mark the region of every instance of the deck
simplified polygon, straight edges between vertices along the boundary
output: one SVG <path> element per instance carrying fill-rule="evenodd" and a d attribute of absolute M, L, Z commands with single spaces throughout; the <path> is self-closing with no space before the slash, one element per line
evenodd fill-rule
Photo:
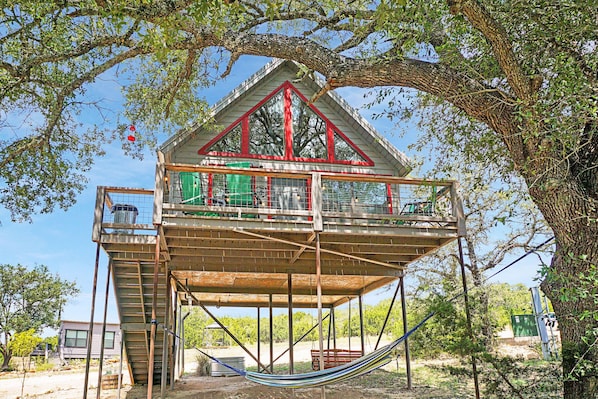
<path fill-rule="evenodd" d="M 465 230 L 456 182 L 423 180 L 361 174 L 338 174 L 323 172 L 287 172 L 255 168 L 158 164 L 154 190 L 111 187 L 98 187 L 92 239 L 110 256 L 119 312 L 134 382 L 144 382 L 148 371 L 150 322 L 156 319 L 172 327 L 175 318 L 169 297 L 173 292 L 184 305 L 188 301 L 205 306 L 312 308 L 317 306 L 316 266 L 318 256 L 321 269 L 321 303 L 324 308 L 333 308 L 393 282 L 402 276 L 410 263 L 457 239 Z M 158 332 L 154 371 L 159 372 L 163 337 Z"/>

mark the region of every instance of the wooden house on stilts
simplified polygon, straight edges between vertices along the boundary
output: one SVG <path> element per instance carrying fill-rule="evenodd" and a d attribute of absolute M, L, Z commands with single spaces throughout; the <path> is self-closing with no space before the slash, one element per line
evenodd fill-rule
<path fill-rule="evenodd" d="M 402 279 L 410 263 L 456 239 L 465 231 L 456 182 L 423 180 L 405 177 L 410 170 L 407 159 L 334 92 L 323 92 L 323 83 L 309 76 L 296 81 L 298 66 L 293 62 L 274 60 L 217 103 L 213 109 L 213 123 L 201 123 L 172 137 L 159 148 L 153 190 L 98 186 L 92 239 L 108 254 L 129 370 L 133 383 L 166 386 L 179 378 L 181 361 L 182 305 L 200 305 L 208 311 L 211 306 L 254 307 L 272 313 L 273 308 L 287 308 L 290 315 L 295 308 L 320 308 L 332 318 L 336 307 L 356 298 L 362 312 L 362 295 Z M 293 353 L 292 317 L 289 317 L 289 351 L 292 369 Z M 254 353 L 249 353 L 265 372 L 273 368 Z M 309 101 L 317 93 L 321 94 L 315 103 Z M 270 359 L 276 357 L 270 344 Z"/>

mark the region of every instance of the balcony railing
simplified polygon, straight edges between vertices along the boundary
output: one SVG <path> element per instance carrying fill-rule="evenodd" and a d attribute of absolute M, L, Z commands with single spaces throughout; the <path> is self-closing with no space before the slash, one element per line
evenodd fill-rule
<path fill-rule="evenodd" d="M 146 234 L 167 219 L 181 218 L 203 220 L 224 219 L 242 221 L 294 222 L 313 226 L 314 230 L 321 231 L 325 225 L 384 225 L 388 227 L 412 226 L 435 228 L 449 226 L 456 227 L 459 234 L 465 232 L 461 204 L 457 194 L 457 183 L 453 181 L 438 181 L 358 174 L 343 174 L 323 172 L 294 172 L 267 170 L 243 164 L 225 167 L 180 165 L 158 165 L 156 177 L 156 190 L 108 187 L 98 187 L 93 234 L 93 240 L 99 240 L 100 234 Z"/>
<path fill-rule="evenodd" d="M 154 223 L 161 223 L 163 218 L 174 217 L 252 219 L 262 219 L 270 221 L 299 221 L 313 223 L 314 229 L 321 230 L 324 224 L 382 224 L 398 226 L 441 226 L 452 225 L 462 229 L 462 215 L 461 204 L 457 196 L 457 183 L 452 181 L 436 181 L 361 174 L 347 174 L 323 172 L 291 172 L 253 168 L 250 164 L 240 163 L 224 167 L 220 166 L 197 166 L 170 164 L 159 167 L 156 190 L 156 198 L 161 197 L 162 208 L 155 213 L 160 216 Z"/>

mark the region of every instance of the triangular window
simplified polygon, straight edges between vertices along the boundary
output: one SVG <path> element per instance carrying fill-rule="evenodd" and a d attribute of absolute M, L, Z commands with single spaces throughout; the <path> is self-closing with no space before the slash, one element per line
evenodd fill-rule
<path fill-rule="evenodd" d="M 210 152 L 229 153 L 241 153 L 242 129 L 241 123 L 231 129 L 214 144 L 210 148 Z"/>
<path fill-rule="evenodd" d="M 365 158 L 350 144 L 337 132 L 335 130 L 334 135 L 334 156 L 335 160 L 340 161 L 365 162 L 367 162 Z"/>
<path fill-rule="evenodd" d="M 343 134 L 289 82 L 283 84 L 198 151 L 202 155 L 209 154 L 234 157 L 271 159 L 308 162 L 322 162 L 365 165 L 374 165 L 373 161 L 359 149 Z"/>

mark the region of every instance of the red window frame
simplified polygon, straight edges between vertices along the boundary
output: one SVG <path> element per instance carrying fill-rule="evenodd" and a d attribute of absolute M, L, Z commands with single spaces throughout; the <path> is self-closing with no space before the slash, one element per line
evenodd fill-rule
<path fill-rule="evenodd" d="M 321 112 L 289 81 L 285 81 L 244 114 L 236 120 L 206 144 L 198 150 L 198 155 L 209 155 L 255 159 L 278 160 L 317 163 L 327 163 L 366 166 L 375 166 L 374 162 Z M 249 117 L 275 95 L 283 90 L 284 112 L 285 156 L 277 156 L 254 154 L 249 153 Z M 293 143 L 292 116 L 291 112 L 292 104 L 292 93 L 295 93 L 303 101 L 307 104 L 310 109 L 324 121 L 326 125 L 327 145 L 327 159 L 317 159 L 298 157 L 293 157 Z M 241 146 L 241 153 L 209 151 L 209 149 L 240 123 L 242 131 Z M 355 161 L 339 160 L 335 159 L 334 152 L 335 147 L 334 138 L 335 133 L 339 135 L 344 141 L 362 157 L 366 161 Z"/>

